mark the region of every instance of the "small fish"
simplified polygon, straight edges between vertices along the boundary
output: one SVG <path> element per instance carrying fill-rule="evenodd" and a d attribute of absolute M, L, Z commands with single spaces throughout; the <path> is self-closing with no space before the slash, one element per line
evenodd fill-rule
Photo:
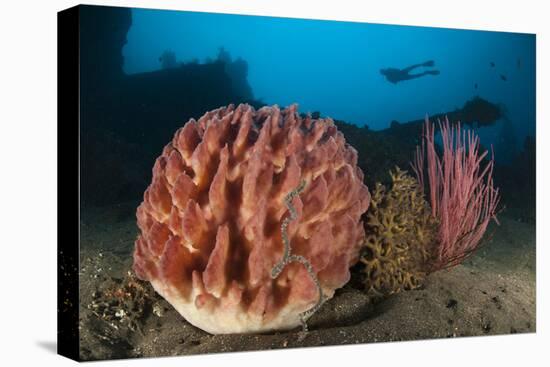
<path fill-rule="evenodd" d="M 490 66 L 494 68 L 495 67 L 495 63 L 494 62 L 490 62 Z"/>
<path fill-rule="evenodd" d="M 507 77 L 505 75 L 501 74 L 500 77 L 501 80 L 506 81 L 507 79 Z"/>

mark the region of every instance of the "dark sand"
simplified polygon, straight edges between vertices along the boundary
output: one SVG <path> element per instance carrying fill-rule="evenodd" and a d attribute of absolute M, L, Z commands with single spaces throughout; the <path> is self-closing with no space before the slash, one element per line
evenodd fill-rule
<path fill-rule="evenodd" d="M 146 300 L 148 306 L 140 319 L 134 320 L 139 329 L 133 331 L 124 323 L 118 321 L 108 322 L 97 317 L 86 307 L 97 298 L 97 291 L 112 286 L 125 277 L 132 264 L 131 254 L 137 231 L 134 214 L 136 203 L 102 209 L 88 210 L 81 214 L 81 261 L 80 308 L 81 358 L 86 360 L 179 355 L 347 344 L 534 332 L 536 327 L 535 292 L 535 224 L 518 221 L 508 211 L 499 216 L 501 225 L 490 227 L 490 237 L 479 251 L 463 264 L 449 270 L 440 271 L 429 276 L 423 289 L 400 293 L 374 305 L 361 291 L 350 284 L 339 290 L 308 322 L 310 331 L 305 333 L 298 329 L 293 331 L 254 335 L 210 335 L 188 323 L 147 285 L 147 289 L 152 298 Z"/>

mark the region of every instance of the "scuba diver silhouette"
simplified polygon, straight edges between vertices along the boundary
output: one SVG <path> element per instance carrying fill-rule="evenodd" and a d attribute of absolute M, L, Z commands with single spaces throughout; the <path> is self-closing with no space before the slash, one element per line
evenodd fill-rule
<path fill-rule="evenodd" d="M 432 60 L 430 60 L 420 64 L 415 64 L 410 66 L 403 69 L 389 68 L 381 69 L 380 72 L 391 83 L 395 84 L 401 81 L 413 79 L 421 77 L 427 75 L 439 75 L 441 71 L 435 70 L 428 70 L 421 73 L 415 74 L 409 74 L 414 69 L 420 67 L 433 67 L 436 63 Z"/>

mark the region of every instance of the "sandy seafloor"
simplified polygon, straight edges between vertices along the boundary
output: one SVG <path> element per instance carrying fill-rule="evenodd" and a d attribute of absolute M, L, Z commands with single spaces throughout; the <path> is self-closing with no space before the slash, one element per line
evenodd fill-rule
<path fill-rule="evenodd" d="M 492 225 L 488 231 L 490 237 L 475 255 L 459 266 L 432 274 L 427 279 L 423 288 L 394 295 L 374 305 L 363 292 L 350 283 L 336 293 L 308 322 L 310 332 L 304 333 L 300 329 L 256 335 L 211 335 L 189 324 L 165 301 L 151 290 L 152 297 L 141 318 L 135 320 L 140 330 L 132 331 L 121 321 L 108 322 L 97 317 L 88 308 L 100 290 L 114 284 L 113 280 L 122 279 L 131 268 L 133 245 L 138 232 L 134 215 L 137 202 L 110 207 L 83 211 L 81 217 L 80 320 L 81 358 L 85 360 L 165 356 L 349 344 L 535 332 L 536 325 L 535 280 L 535 225 L 516 219 L 511 210 L 499 214 L 500 226 Z"/>

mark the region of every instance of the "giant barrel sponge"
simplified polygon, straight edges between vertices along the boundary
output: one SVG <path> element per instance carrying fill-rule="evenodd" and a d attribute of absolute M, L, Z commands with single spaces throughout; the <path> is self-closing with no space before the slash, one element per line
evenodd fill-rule
<path fill-rule="evenodd" d="M 349 268 L 358 261 L 360 249 L 365 237 L 361 216 L 368 209 L 370 198 L 367 187 L 363 183 L 363 174 L 357 166 L 357 153 L 346 141 L 331 119 L 315 119 L 299 116 L 296 104 L 281 111 L 276 105 L 256 110 L 245 103 L 235 107 L 231 105 L 208 112 L 197 121 L 192 119 L 179 129 L 154 164 L 152 182 L 145 192 L 143 201 L 136 211 L 140 233 L 136 241 L 134 256 L 134 269 L 138 277 L 149 282 L 190 323 L 210 333 L 246 333 L 295 328 L 350 279 Z"/>

